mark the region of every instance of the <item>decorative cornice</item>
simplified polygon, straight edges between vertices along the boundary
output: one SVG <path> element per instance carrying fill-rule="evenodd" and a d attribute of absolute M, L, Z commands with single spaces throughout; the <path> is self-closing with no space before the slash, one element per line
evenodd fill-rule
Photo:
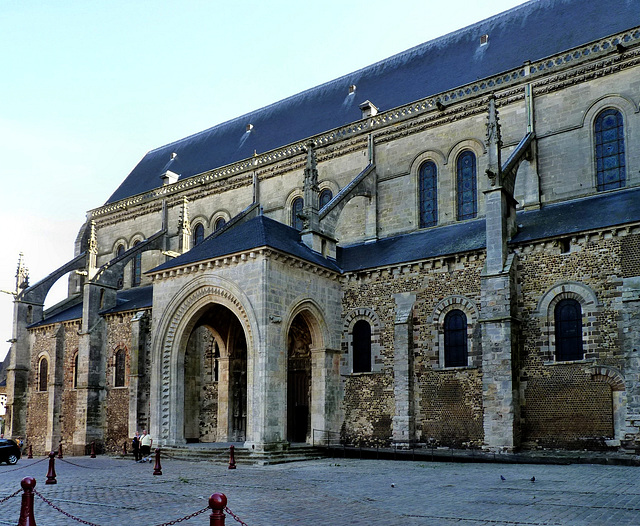
<path fill-rule="evenodd" d="M 268 258 L 277 261 L 281 261 L 290 266 L 300 268 L 317 275 L 331 279 L 339 279 L 339 273 L 284 253 L 265 247 L 261 247 L 220 257 L 189 264 L 179 267 L 149 273 L 152 282 L 156 282 L 184 275 L 189 275 L 227 267 L 235 266 L 244 263 L 255 260 L 259 257 Z"/>

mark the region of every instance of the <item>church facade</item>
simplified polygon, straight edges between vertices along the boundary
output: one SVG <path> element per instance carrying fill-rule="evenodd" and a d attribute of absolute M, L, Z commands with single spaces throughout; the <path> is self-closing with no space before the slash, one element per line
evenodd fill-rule
<path fill-rule="evenodd" d="M 585 0 L 536 0 L 264 108 L 149 152 L 102 206 L 89 211 L 76 241 L 76 257 L 38 283 L 30 284 L 22 260 L 18 265 L 11 358 L 7 379 L 7 435 L 26 437 L 36 452 L 51 450 L 60 442 L 79 455 L 94 441 L 103 450 L 117 450 L 137 429 L 148 428 L 157 444 L 239 441 L 260 453 L 335 437 L 346 443 L 366 445 L 425 444 L 510 452 L 519 448 L 636 449 L 640 439 L 640 21 L 634 1 L 621 2 L 615 11 Z M 45 312 L 43 305 L 50 287 L 68 275 L 69 298 Z"/>

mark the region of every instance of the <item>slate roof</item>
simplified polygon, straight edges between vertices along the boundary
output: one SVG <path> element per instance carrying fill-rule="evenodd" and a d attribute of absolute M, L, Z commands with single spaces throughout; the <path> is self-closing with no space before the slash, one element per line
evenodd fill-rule
<path fill-rule="evenodd" d="M 270 247 L 328 269 L 339 272 L 339 268 L 333 260 L 325 258 L 313 251 L 300 240 L 300 234 L 296 229 L 259 214 L 259 216 L 228 229 L 216 236 L 210 236 L 189 251 L 155 268 L 151 272 L 165 270 L 262 247 Z"/>
<path fill-rule="evenodd" d="M 263 153 L 361 119 L 359 105 L 367 99 L 384 111 L 487 77 L 521 66 L 526 61 L 535 61 L 640 24 L 637 0 L 619 0 L 614 3 L 589 0 L 533 0 L 508 11 L 413 48 L 367 67 L 196 134 L 148 152 L 108 200 L 107 204 L 162 186 L 160 176 L 168 169 L 184 178 L 252 157 L 254 151 Z M 482 34 L 489 34 L 488 44 L 480 47 L 479 40 Z M 348 95 L 348 87 L 353 84 L 358 87 L 353 95 Z M 246 133 L 248 123 L 254 126 L 252 131 Z"/>
<path fill-rule="evenodd" d="M 100 312 L 101 315 L 111 314 L 119 312 L 148 308 L 152 306 L 152 299 L 153 289 L 152 285 L 140 287 L 117 291 L 116 306 Z M 80 319 L 82 318 L 82 303 L 80 302 L 68 308 L 59 310 L 50 316 L 46 317 L 41 321 L 35 323 L 28 326 L 28 328 L 34 328 L 47 325 Z"/>

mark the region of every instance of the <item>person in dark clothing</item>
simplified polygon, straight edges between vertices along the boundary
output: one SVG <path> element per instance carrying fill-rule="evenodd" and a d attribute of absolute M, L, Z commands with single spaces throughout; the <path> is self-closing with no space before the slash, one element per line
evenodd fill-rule
<path fill-rule="evenodd" d="M 134 456 L 134 460 L 137 462 L 141 459 L 140 446 L 140 436 L 138 431 L 136 431 L 135 435 L 133 438 L 132 443 L 132 447 Z"/>

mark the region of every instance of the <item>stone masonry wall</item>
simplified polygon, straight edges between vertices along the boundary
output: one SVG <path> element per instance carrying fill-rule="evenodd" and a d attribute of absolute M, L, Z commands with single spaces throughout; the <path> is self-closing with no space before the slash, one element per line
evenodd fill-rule
<path fill-rule="evenodd" d="M 480 280 L 483 258 L 475 254 L 457 260 L 438 260 L 352 276 L 344 282 L 343 317 L 356 308 L 367 308 L 375 312 L 380 321 L 381 330 L 380 341 L 383 364 L 382 372 L 378 373 L 348 375 L 345 380 L 345 414 L 344 433 L 352 442 L 376 444 L 391 438 L 391 423 L 394 415 L 393 370 L 395 304 L 393 295 L 402 292 L 415 292 L 416 298 L 413 313 L 413 355 L 416 440 L 423 441 L 433 437 L 440 445 L 459 446 L 474 446 L 482 444 L 482 374 L 474 358 L 480 351 L 479 332 L 471 326 L 469 346 L 472 367 L 444 369 L 440 361 L 438 324 L 433 321 L 434 310 L 445 298 L 460 295 L 479 308 Z M 348 349 L 343 335 L 343 367 L 348 361 Z M 468 313 L 468 320 L 472 326 L 472 316 Z"/>
<path fill-rule="evenodd" d="M 31 336 L 32 345 L 30 369 L 28 382 L 29 388 L 28 407 L 26 431 L 26 437 L 22 437 L 25 444 L 33 446 L 33 453 L 39 455 L 45 453 L 45 445 L 48 417 L 48 407 L 49 397 L 48 392 L 39 391 L 39 375 L 38 366 L 40 357 L 45 354 L 49 362 L 49 372 L 51 372 L 51 360 L 55 350 L 55 340 L 56 326 L 49 326 L 32 331 Z"/>
<path fill-rule="evenodd" d="M 519 268 L 520 286 L 519 312 L 522 322 L 521 410 L 524 446 L 532 447 L 595 448 L 602 447 L 604 440 L 613 438 L 613 421 L 611 387 L 605 383 L 595 381 L 587 371 L 593 365 L 602 365 L 621 372 L 626 369 L 619 345 L 617 300 L 621 294 L 621 268 L 620 259 L 622 238 L 605 235 L 592 235 L 570 240 L 570 251 L 565 252 L 560 242 L 551 242 L 525 247 L 520 252 Z M 570 281 L 586 286 L 596 295 L 598 304 L 594 315 L 586 316 L 583 309 L 583 328 L 585 351 L 585 359 L 574 362 L 555 362 L 553 328 L 546 313 L 537 313 L 538 304 L 543 295 L 554 287 Z"/>

